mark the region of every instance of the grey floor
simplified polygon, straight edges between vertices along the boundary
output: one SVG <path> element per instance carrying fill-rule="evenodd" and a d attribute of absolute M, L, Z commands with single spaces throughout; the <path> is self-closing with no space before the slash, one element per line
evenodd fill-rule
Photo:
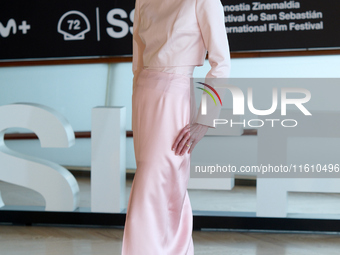
<path fill-rule="evenodd" d="M 81 255 L 120 254 L 123 229 L 111 227 L 107 228 L 98 227 L 36 226 L 18 226 L 0 225 L 0 254 L 8 255 L 12 254 L 19 255 L 24 254 L 31 255 L 77 254 Z M 270 255 L 284 255 L 288 254 L 295 255 L 327 255 L 340 254 L 340 233 L 304 233 L 239 231 L 204 230 L 193 232 L 195 254 L 214 255 Z M 255 211 L 256 205 L 256 188 L 251 186 L 237 186 L 231 191 L 214 191 L 188 190 L 193 210 L 230 211 Z M 290 193 L 288 197 L 288 213 L 315 213 L 340 214 L 340 194 L 296 193 Z M 1 194 L 6 205 L 23 205 L 44 206 L 44 198 L 37 192 L 0 181 Z M 80 207 L 90 207 L 90 179 L 86 177 L 77 177 L 81 194 Z M 126 191 L 129 195 L 132 180 L 128 180 Z M 126 199 L 127 205 L 128 195 Z"/>

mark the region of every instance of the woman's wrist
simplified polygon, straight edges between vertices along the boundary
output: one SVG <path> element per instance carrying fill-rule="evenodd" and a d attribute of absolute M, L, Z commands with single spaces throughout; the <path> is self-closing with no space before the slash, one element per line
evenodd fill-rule
<path fill-rule="evenodd" d="M 212 127 L 204 124 L 203 124 L 195 122 L 195 124 L 201 125 L 202 127 L 206 127 L 210 128 Z"/>

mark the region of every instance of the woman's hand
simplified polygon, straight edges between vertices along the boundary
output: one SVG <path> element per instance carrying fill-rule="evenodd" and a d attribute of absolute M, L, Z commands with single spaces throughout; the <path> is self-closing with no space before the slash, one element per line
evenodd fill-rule
<path fill-rule="evenodd" d="M 204 125 L 197 123 L 192 123 L 194 124 L 189 124 L 184 127 L 179 134 L 176 139 L 172 147 L 172 150 L 175 151 L 175 155 L 184 155 L 185 152 L 191 153 L 196 145 L 202 138 L 206 133 L 209 127 L 209 126 Z"/>

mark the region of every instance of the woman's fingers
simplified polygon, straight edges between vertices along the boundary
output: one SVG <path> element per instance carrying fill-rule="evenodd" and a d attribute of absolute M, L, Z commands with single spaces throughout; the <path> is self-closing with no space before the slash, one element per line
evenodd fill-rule
<path fill-rule="evenodd" d="M 187 134 L 182 141 L 183 141 L 183 146 L 180 152 L 180 154 L 181 156 L 185 154 L 190 148 L 192 141 L 192 137 L 190 136 L 190 132 L 187 133 Z"/>
<path fill-rule="evenodd" d="M 172 150 L 175 151 L 176 151 L 178 145 L 182 138 L 184 134 L 183 128 L 176 138 L 174 144 L 172 146 Z"/>
<path fill-rule="evenodd" d="M 208 126 L 203 125 L 199 124 L 197 124 L 194 132 L 192 132 L 191 136 L 193 139 L 192 138 L 192 143 L 188 152 L 189 153 L 191 153 L 194 149 L 195 147 L 198 143 L 204 136 L 206 133 L 208 129 Z"/>
<path fill-rule="evenodd" d="M 185 150 L 186 150 L 185 146 L 186 147 L 188 148 L 189 147 L 185 144 L 189 142 L 190 136 L 190 132 L 186 132 L 178 145 L 176 151 L 176 155 L 183 155 Z"/>
<path fill-rule="evenodd" d="M 191 153 L 198 142 L 197 140 L 194 140 L 191 145 L 188 151 L 188 155 L 189 154 Z"/>
<path fill-rule="evenodd" d="M 175 155 L 184 155 L 185 152 L 191 153 L 196 145 L 200 141 L 207 131 L 208 130 L 208 126 L 203 125 L 196 123 L 195 123 L 191 125 L 189 124 L 184 127 L 180 132 L 175 141 L 172 147 L 172 150 L 175 151 Z"/>
<path fill-rule="evenodd" d="M 187 125 L 181 130 L 174 143 L 172 147 L 172 150 L 176 152 L 179 152 L 178 149 L 179 144 L 183 138 L 187 131 L 188 130 L 190 129 L 190 124 Z"/>

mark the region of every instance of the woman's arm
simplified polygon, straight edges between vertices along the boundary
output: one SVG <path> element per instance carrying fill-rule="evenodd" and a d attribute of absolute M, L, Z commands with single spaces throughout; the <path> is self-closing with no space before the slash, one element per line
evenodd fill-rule
<path fill-rule="evenodd" d="M 226 85 L 226 78 L 228 78 L 230 73 L 230 55 L 229 46 L 225 26 L 225 17 L 223 7 L 220 0 L 196 0 L 196 9 L 197 19 L 205 46 L 208 52 L 208 57 L 211 68 L 207 74 L 205 79 L 205 83 L 214 87 L 220 85 Z M 202 124 L 213 128 L 213 120 L 218 118 L 221 110 L 221 106 L 218 100 L 216 100 L 217 104 L 216 106 L 211 97 L 207 95 L 207 115 L 202 115 L 201 110 L 202 104 L 200 105 L 196 120 L 196 123 Z M 223 100 L 227 88 L 214 88 Z M 210 90 L 209 88 L 205 87 L 205 89 Z M 207 94 L 205 91 L 202 93 Z"/>
<path fill-rule="evenodd" d="M 196 9 L 197 19 L 205 46 L 209 54 L 208 57 L 211 68 L 205 79 L 205 83 L 214 87 L 218 94 L 223 99 L 226 89 L 225 87 L 221 88 L 217 88 L 216 86 L 225 86 L 226 80 L 229 76 L 230 70 L 230 57 L 229 46 L 225 26 L 225 18 L 222 4 L 221 4 L 220 0 L 196 0 Z M 195 123 L 190 123 L 183 128 L 177 137 L 172 147 L 176 154 L 177 155 L 182 155 L 187 152 L 191 153 L 197 144 L 204 136 L 209 128 L 214 128 L 213 124 L 213 120 L 218 118 L 221 110 L 221 104 L 215 104 L 211 97 L 207 95 L 207 115 L 202 115 L 201 113 L 202 103 L 200 106 Z M 204 90 L 203 94 L 207 94 Z M 206 86 L 205 88 L 209 90 Z"/>

